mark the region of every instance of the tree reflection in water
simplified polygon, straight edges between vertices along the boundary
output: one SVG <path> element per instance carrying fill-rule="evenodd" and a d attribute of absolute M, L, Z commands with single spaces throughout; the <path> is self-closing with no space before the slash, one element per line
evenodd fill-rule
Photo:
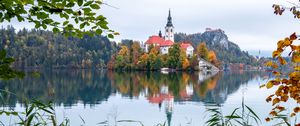
<path fill-rule="evenodd" d="M 191 72 L 193 73 L 179 72 L 164 74 L 157 72 L 124 72 L 102 71 L 80 70 L 69 71 L 67 70 L 55 70 L 51 71 L 40 71 L 41 75 L 38 79 L 31 76 L 27 76 L 22 80 L 0 81 L 0 89 L 9 91 L 15 93 L 19 97 L 9 94 L 3 94 L 4 98 L 0 102 L 2 106 L 14 107 L 18 103 L 22 103 L 22 98 L 37 99 L 46 101 L 51 99 L 57 105 L 71 106 L 81 101 L 85 105 L 95 105 L 107 100 L 111 96 L 117 93 L 128 98 L 136 98 L 145 97 L 150 103 L 157 104 L 159 108 L 163 105 L 168 119 L 171 119 L 174 102 L 184 102 L 188 101 L 195 102 L 201 102 L 205 104 L 223 104 L 226 100 L 228 96 L 238 90 L 242 84 L 246 84 L 250 80 L 256 77 L 263 76 L 264 72 L 247 72 L 243 71 L 219 73 L 203 73 Z"/>

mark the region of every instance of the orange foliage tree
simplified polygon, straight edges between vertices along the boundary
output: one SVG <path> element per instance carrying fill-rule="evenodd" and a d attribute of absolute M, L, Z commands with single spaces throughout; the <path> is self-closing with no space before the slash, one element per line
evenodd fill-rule
<path fill-rule="evenodd" d="M 182 65 L 182 69 L 184 69 L 184 70 L 188 68 L 189 66 L 190 68 L 190 63 L 187 56 L 186 55 L 186 51 L 183 49 L 181 49 L 180 57 L 181 59 Z"/>
<path fill-rule="evenodd" d="M 208 53 L 208 61 L 215 65 L 215 66 L 219 67 L 220 66 L 220 62 L 218 60 L 216 55 L 214 51 L 210 50 Z"/>
<path fill-rule="evenodd" d="M 206 60 L 208 59 L 208 54 L 209 50 L 208 50 L 206 45 L 205 42 L 201 42 L 197 47 L 197 52 L 198 56 Z"/>
<path fill-rule="evenodd" d="M 300 101 L 300 64 L 299 66 L 300 58 L 300 45 L 296 45 L 293 43 L 297 38 L 297 37 L 296 33 L 293 33 L 290 37 L 286 37 L 285 39 L 278 41 L 277 45 L 277 49 L 272 53 L 272 57 L 277 60 L 273 61 L 268 61 L 265 65 L 272 68 L 272 73 L 274 74 L 275 78 L 275 79 L 269 81 L 265 84 L 260 87 L 265 87 L 269 89 L 273 87 L 277 87 L 277 89 L 274 94 L 269 95 L 266 100 L 268 102 L 272 102 L 272 106 L 274 106 L 271 112 L 270 113 L 271 118 L 266 118 L 266 121 L 270 121 L 273 117 L 275 117 L 286 108 L 279 103 L 286 102 L 290 99 L 296 101 L 299 105 Z M 289 56 L 291 57 L 292 66 L 292 71 L 288 72 L 289 73 L 285 74 L 287 72 L 279 71 L 282 70 L 278 67 L 281 66 L 288 65 L 286 60 L 282 57 L 282 53 L 288 48 L 290 48 L 291 52 L 290 50 Z M 293 111 L 290 116 L 292 117 L 296 115 L 296 113 L 300 112 L 300 107 L 299 109 L 298 105 L 294 107 Z M 289 75 L 286 78 L 285 75 Z"/>
<path fill-rule="evenodd" d="M 300 45 L 294 43 L 298 38 L 295 32 L 293 34 L 277 42 L 277 49 L 272 53 L 272 57 L 277 60 L 273 61 L 268 61 L 265 65 L 272 68 L 272 72 L 275 77 L 275 79 L 269 81 L 265 84 L 260 87 L 265 87 L 268 89 L 273 87 L 277 87 L 277 91 L 266 98 L 266 102 L 272 102 L 273 109 L 270 113 L 271 118 L 266 118 L 266 121 L 270 121 L 273 117 L 277 117 L 279 113 L 287 109 L 279 103 L 285 103 L 290 99 L 296 102 L 297 104 L 293 109 L 292 113 L 289 115 L 292 117 L 296 115 L 300 110 L 299 104 L 300 102 L 300 64 L 299 66 L 300 58 Z M 274 14 L 278 15 L 282 15 L 286 9 L 290 11 L 294 16 L 294 18 L 300 18 L 299 4 L 300 2 L 296 3 L 293 3 L 291 7 L 287 7 L 280 5 L 273 4 Z M 282 57 L 282 53 L 288 49 L 290 47 L 290 51 L 288 55 L 291 60 L 291 64 L 288 64 L 286 60 Z M 291 68 L 291 71 L 287 72 L 280 71 L 280 66 L 287 66 Z M 299 126 L 300 124 L 294 124 Z"/>

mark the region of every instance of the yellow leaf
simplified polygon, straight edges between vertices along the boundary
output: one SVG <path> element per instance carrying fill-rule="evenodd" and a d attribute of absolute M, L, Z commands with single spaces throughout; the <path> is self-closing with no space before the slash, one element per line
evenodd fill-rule
<path fill-rule="evenodd" d="M 285 59 L 280 56 L 279 55 L 278 60 L 281 65 L 285 65 L 287 63 Z"/>
<path fill-rule="evenodd" d="M 283 48 L 284 44 L 284 40 L 280 40 L 279 42 L 278 40 L 277 47 L 278 48 Z"/>
<path fill-rule="evenodd" d="M 300 49 L 300 46 L 298 45 L 299 46 L 294 45 L 290 45 L 292 51 L 298 51 L 299 53 Z"/>
<path fill-rule="evenodd" d="M 295 69 L 293 70 L 300 71 L 300 66 L 298 66 L 294 68 Z"/>
<path fill-rule="evenodd" d="M 284 41 L 283 45 L 286 46 L 287 46 L 291 45 L 292 41 L 288 38 L 287 37 Z"/>
<path fill-rule="evenodd" d="M 287 102 L 285 101 L 287 101 L 289 97 L 286 95 L 285 95 L 281 97 L 281 101 Z"/>
<path fill-rule="evenodd" d="M 292 62 L 298 63 L 299 61 L 300 63 L 300 58 L 299 54 L 294 52 L 292 56 Z"/>
<path fill-rule="evenodd" d="M 280 55 L 280 52 L 276 50 L 276 52 L 275 50 L 272 54 L 273 59 L 274 58 Z"/>
<path fill-rule="evenodd" d="M 271 61 L 269 61 L 265 63 L 265 66 L 272 66 L 273 62 Z"/>
<path fill-rule="evenodd" d="M 273 105 L 274 105 L 280 102 L 280 99 L 279 98 L 275 98 L 274 100 L 273 98 Z"/>
<path fill-rule="evenodd" d="M 297 77 L 299 75 L 298 72 L 293 72 L 289 74 L 290 78 L 295 77 Z"/>
<path fill-rule="evenodd" d="M 269 89 L 273 87 L 273 83 L 270 81 L 266 84 L 266 88 Z"/>

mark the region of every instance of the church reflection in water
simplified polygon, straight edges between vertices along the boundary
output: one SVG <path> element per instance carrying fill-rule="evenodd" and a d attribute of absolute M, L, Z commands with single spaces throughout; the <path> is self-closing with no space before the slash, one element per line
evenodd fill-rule
<path fill-rule="evenodd" d="M 183 72 L 177 72 L 166 74 L 162 74 L 159 72 L 124 72 L 102 71 L 91 71 L 87 70 L 79 71 L 61 71 L 53 71 L 39 72 L 42 74 L 38 79 L 31 76 L 27 76 L 22 80 L 0 81 L 0 89 L 16 93 L 16 95 L 4 94 L 2 102 L 0 101 L 1 106 L 15 107 L 17 103 L 22 103 L 22 98 L 26 97 L 31 99 L 36 98 L 40 100 L 51 100 L 58 106 L 62 105 L 71 107 L 79 102 L 91 106 L 98 104 L 100 104 L 117 93 L 127 98 L 146 98 L 150 104 L 157 104 L 159 109 L 164 109 L 168 120 L 170 124 L 174 108 L 174 103 L 181 102 L 200 102 L 204 104 L 215 104 L 219 105 L 224 103 L 229 95 L 238 90 L 242 84 L 246 84 L 249 80 L 267 75 L 263 72 L 245 72 L 241 71 L 237 72 L 219 73 L 203 73 L 193 72 L 189 73 Z"/>
<path fill-rule="evenodd" d="M 172 115 L 174 106 L 174 97 L 172 92 L 169 92 L 169 88 L 167 85 L 163 84 L 162 85 L 160 88 L 160 92 L 159 93 L 148 96 L 147 97 L 150 103 L 157 104 L 158 104 L 160 110 L 163 103 L 165 107 L 164 107 L 167 118 L 168 126 L 170 126 L 171 122 Z M 187 82 L 183 88 L 179 91 L 179 98 L 182 100 L 187 100 L 185 101 L 191 100 L 194 93 L 194 87 L 192 82 Z M 217 72 L 199 72 L 198 75 L 198 84 L 200 84 L 205 81 L 217 75 Z"/>

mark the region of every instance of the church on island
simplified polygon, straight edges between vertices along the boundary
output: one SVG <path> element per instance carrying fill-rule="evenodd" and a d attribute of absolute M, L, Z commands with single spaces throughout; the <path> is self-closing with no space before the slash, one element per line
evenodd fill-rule
<path fill-rule="evenodd" d="M 169 14 L 167 19 L 167 23 L 165 27 L 165 33 L 163 37 L 161 30 L 158 35 L 156 35 L 150 36 L 148 40 L 145 42 L 144 46 L 145 52 L 148 52 L 149 50 L 150 45 L 157 46 L 160 48 L 160 53 L 163 54 L 168 54 L 168 50 L 175 44 L 174 39 L 174 27 L 172 23 L 171 11 L 169 9 Z M 194 48 L 191 43 L 187 42 L 179 42 L 180 44 L 181 49 L 185 50 L 187 56 L 190 57 L 193 55 Z"/>

